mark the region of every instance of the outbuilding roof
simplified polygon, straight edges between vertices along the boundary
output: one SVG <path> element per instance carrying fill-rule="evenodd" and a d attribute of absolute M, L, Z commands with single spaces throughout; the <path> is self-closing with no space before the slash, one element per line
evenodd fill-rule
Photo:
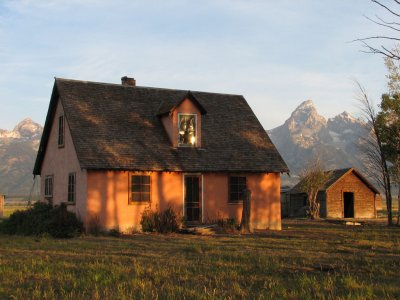
<path fill-rule="evenodd" d="M 45 153 L 58 99 L 63 107 L 81 168 L 90 169 L 153 171 L 216 172 L 222 171 L 237 172 L 289 172 L 288 168 L 243 96 L 193 91 L 112 84 L 56 78 L 40 146 L 34 169 L 34 174 L 39 174 Z M 173 147 L 160 119 L 160 115 L 171 112 L 185 97 L 189 97 L 199 109 L 202 114 L 201 122 L 202 148 L 182 147 Z"/>
<path fill-rule="evenodd" d="M 366 186 L 376 194 L 379 194 L 379 191 L 360 173 L 355 169 L 353 168 L 345 168 L 343 169 L 337 169 L 328 171 L 326 171 L 330 173 L 330 177 L 329 178 L 324 185 L 319 191 L 325 191 L 331 188 L 337 183 L 338 183 L 341 178 L 350 173 L 354 173 Z M 303 181 L 301 181 L 293 187 L 290 191 L 291 194 L 302 193 L 302 189 Z"/>

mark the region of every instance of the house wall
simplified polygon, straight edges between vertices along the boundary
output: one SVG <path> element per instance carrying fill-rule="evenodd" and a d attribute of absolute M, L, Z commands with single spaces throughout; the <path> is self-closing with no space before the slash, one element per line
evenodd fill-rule
<path fill-rule="evenodd" d="M 343 192 L 354 192 L 354 218 L 372 218 L 376 216 L 375 205 L 375 193 L 369 189 L 354 173 L 349 173 L 338 181 L 326 191 L 327 197 L 327 218 L 344 218 L 344 213 Z"/>
<path fill-rule="evenodd" d="M 81 170 L 75 149 L 72 140 L 71 134 L 69 129 L 67 117 L 66 117 L 61 103 L 59 99 L 56 108 L 55 116 L 52 123 L 46 151 L 41 169 L 41 190 L 40 197 L 41 201 L 45 201 L 44 195 L 45 189 L 45 176 L 49 175 L 53 175 L 53 204 L 58 205 L 63 202 L 68 203 L 68 175 L 71 171 L 76 173 L 76 201 L 74 205 L 68 204 L 68 210 L 76 213 L 78 217 L 84 219 L 86 214 L 85 205 L 86 201 L 87 179 L 87 175 L 86 170 Z M 58 146 L 58 118 L 60 115 L 64 115 L 64 146 L 60 148 Z"/>
<path fill-rule="evenodd" d="M 380 194 L 376 194 L 375 197 L 375 207 L 376 211 L 379 211 L 383 209 L 383 203 L 382 198 Z"/>
<path fill-rule="evenodd" d="M 151 178 L 151 203 L 139 204 L 128 204 L 129 190 L 129 172 L 115 171 L 88 171 L 88 182 L 87 205 L 88 217 L 85 222 L 87 226 L 94 221 L 99 223 L 102 227 L 111 228 L 118 226 L 121 230 L 140 229 L 140 221 L 143 211 L 150 206 L 152 210 L 158 209 L 163 210 L 171 206 L 179 215 L 183 215 L 183 174 L 178 172 L 161 172 L 139 173 L 134 174 L 149 174 Z M 251 221 L 253 228 L 264 229 L 281 229 L 280 192 L 280 176 L 278 172 L 268 174 L 247 174 L 247 187 L 252 191 L 251 214 Z M 208 173 L 202 174 L 203 182 L 203 222 L 211 222 L 223 218 L 233 218 L 240 222 L 242 210 L 242 204 L 228 204 L 228 174 L 218 173 Z"/>
<path fill-rule="evenodd" d="M 196 147 L 202 147 L 201 130 L 201 114 L 197 107 L 189 99 L 185 99 L 173 112 L 171 116 L 169 115 L 163 116 L 161 120 L 173 146 L 174 147 L 178 147 L 178 114 L 180 113 L 197 114 L 196 135 Z"/>
<path fill-rule="evenodd" d="M 130 172 L 118 171 L 88 171 L 87 211 L 89 216 L 85 221 L 86 226 L 93 226 L 92 222 L 99 222 L 100 227 L 111 228 L 119 227 L 121 230 L 140 229 L 140 222 L 142 214 L 146 208 L 165 210 L 170 206 L 177 212 L 181 213 L 183 209 L 182 188 L 182 174 L 174 172 L 172 173 L 165 172 L 161 173 L 157 172 L 136 172 L 135 175 L 151 175 L 151 203 L 128 203 L 129 193 L 129 178 Z"/>
<path fill-rule="evenodd" d="M 280 191 L 280 177 L 279 173 L 269 173 L 267 174 L 240 174 L 240 176 L 246 176 L 247 180 L 247 188 L 251 190 L 251 227 L 258 229 L 272 229 L 281 230 Z M 223 218 L 233 218 L 239 222 L 241 219 L 243 203 L 234 204 L 228 203 L 229 175 L 221 173 L 204 174 L 204 221 L 211 221 Z"/>

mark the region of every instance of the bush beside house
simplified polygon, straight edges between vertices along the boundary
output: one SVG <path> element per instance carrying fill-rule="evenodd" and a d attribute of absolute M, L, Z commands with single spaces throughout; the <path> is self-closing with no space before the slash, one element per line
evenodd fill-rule
<path fill-rule="evenodd" d="M 77 218 L 75 214 L 67 211 L 67 206 L 63 204 L 54 207 L 48 203 L 38 202 L 28 209 L 23 211 L 17 211 L 11 214 L 9 218 L 0 223 L 0 233 L 12 235 L 18 234 L 19 235 L 32 235 L 36 236 L 44 234 L 48 234 L 55 238 L 68 238 L 76 236 L 83 232 L 83 225 Z"/>

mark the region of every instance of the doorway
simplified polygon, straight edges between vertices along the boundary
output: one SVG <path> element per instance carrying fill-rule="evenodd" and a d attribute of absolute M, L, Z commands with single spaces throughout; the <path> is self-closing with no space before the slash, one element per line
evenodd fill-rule
<path fill-rule="evenodd" d="M 201 175 L 184 175 L 184 207 L 185 217 L 187 222 L 202 222 L 201 201 Z"/>
<path fill-rule="evenodd" d="M 354 218 L 354 193 L 352 192 L 345 192 L 343 193 L 344 205 L 344 218 Z"/>

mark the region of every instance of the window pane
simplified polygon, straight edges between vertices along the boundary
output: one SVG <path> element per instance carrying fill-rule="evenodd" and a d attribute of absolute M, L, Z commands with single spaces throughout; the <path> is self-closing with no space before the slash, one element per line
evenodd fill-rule
<path fill-rule="evenodd" d="M 140 195 L 142 194 L 139 192 L 133 192 L 131 195 L 131 201 L 140 201 L 141 199 Z"/>
<path fill-rule="evenodd" d="M 230 200 L 233 201 L 238 201 L 238 194 L 236 193 L 231 193 L 230 196 Z"/>
<path fill-rule="evenodd" d="M 75 192 L 76 188 L 75 183 L 76 185 L 75 177 L 75 173 L 70 173 L 68 176 L 68 202 L 75 202 Z"/>
<path fill-rule="evenodd" d="M 132 185 L 140 185 L 140 176 L 132 176 L 131 179 Z"/>
<path fill-rule="evenodd" d="M 246 177 L 237 177 L 238 179 L 238 183 L 245 186 L 246 184 Z"/>
<path fill-rule="evenodd" d="M 142 201 L 150 201 L 150 193 L 142 193 Z"/>
<path fill-rule="evenodd" d="M 238 183 L 238 177 L 230 177 L 230 184 L 233 185 L 237 185 Z"/>
<path fill-rule="evenodd" d="M 141 190 L 141 186 L 139 185 L 132 185 L 132 192 L 140 192 Z"/>
<path fill-rule="evenodd" d="M 151 189 L 150 184 L 150 176 L 144 175 L 131 175 L 131 195 L 130 200 L 131 202 L 135 202 L 150 201 L 150 193 Z"/>
<path fill-rule="evenodd" d="M 196 119 L 195 115 L 186 115 L 180 114 L 179 117 L 179 127 L 178 129 L 179 141 L 178 141 L 180 145 L 185 145 L 194 146 L 194 145 L 196 141 Z"/>
<path fill-rule="evenodd" d="M 232 176 L 229 181 L 230 185 L 229 187 L 230 191 L 229 200 L 231 202 L 236 202 L 243 201 L 244 197 L 245 196 L 244 191 L 246 188 L 246 177 L 244 176 Z"/>
<path fill-rule="evenodd" d="M 63 116 L 59 116 L 59 122 L 58 126 L 59 124 L 58 141 L 58 145 L 61 146 L 64 144 L 64 120 Z"/>
<path fill-rule="evenodd" d="M 141 176 L 142 182 L 140 183 L 145 184 L 150 184 L 150 176 Z"/>

